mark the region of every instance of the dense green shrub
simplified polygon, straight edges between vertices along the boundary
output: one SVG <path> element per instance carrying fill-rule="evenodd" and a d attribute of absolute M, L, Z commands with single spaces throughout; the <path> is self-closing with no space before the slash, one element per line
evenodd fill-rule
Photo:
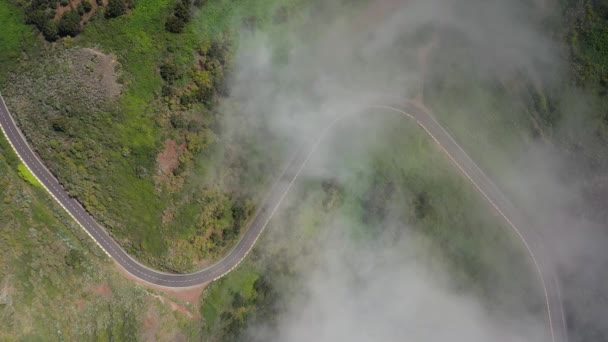
<path fill-rule="evenodd" d="M 42 33 L 46 40 L 51 41 L 51 42 L 56 40 L 59 38 L 59 34 L 57 22 L 51 19 L 48 19 L 42 28 Z"/>
<path fill-rule="evenodd" d="M 177 67 L 174 62 L 169 61 L 160 66 L 160 74 L 162 78 L 170 84 L 171 84 L 179 78 L 179 71 Z"/>
<path fill-rule="evenodd" d="M 88 0 L 84 0 L 82 3 L 83 8 L 86 13 L 89 13 L 92 9 L 92 5 L 90 1 Z"/>
<path fill-rule="evenodd" d="M 52 19 L 53 15 L 54 15 L 54 11 L 46 9 L 30 7 L 27 11 L 25 17 L 26 23 L 31 24 L 35 26 L 41 31 L 48 20 Z"/>
<path fill-rule="evenodd" d="M 166 22 L 165 27 L 168 32 L 177 33 L 181 33 L 186 25 L 191 19 L 192 13 L 192 2 L 189 0 L 181 0 L 176 3 L 174 8 L 173 15 L 168 18 Z"/>
<path fill-rule="evenodd" d="M 59 132 L 65 132 L 69 130 L 70 123 L 69 122 L 64 116 L 58 116 L 51 121 L 51 125 L 54 131 Z"/>
<path fill-rule="evenodd" d="M 187 126 L 187 122 L 184 117 L 183 115 L 178 114 L 174 114 L 170 117 L 170 121 L 172 126 L 177 129 L 181 129 L 186 127 Z"/>
<path fill-rule="evenodd" d="M 85 262 L 85 258 L 82 252 L 76 249 L 72 249 L 65 255 L 64 260 L 65 258 L 65 264 L 69 267 L 76 270 L 80 270 L 81 269 L 84 262 Z"/>
<path fill-rule="evenodd" d="M 108 3 L 106 10 L 105 15 L 108 18 L 112 18 L 120 16 L 126 13 L 127 7 L 125 0 L 109 0 Z"/>
<path fill-rule="evenodd" d="M 60 36 L 70 36 L 74 37 L 80 32 L 81 28 L 80 24 L 81 16 L 77 10 L 71 10 L 64 13 L 61 18 L 58 25 L 58 32 Z"/>
<path fill-rule="evenodd" d="M 181 19 L 175 16 L 170 16 L 165 25 L 165 27 L 168 32 L 175 33 L 180 33 L 182 32 L 184 28 L 186 23 Z"/>
<path fill-rule="evenodd" d="M 174 10 L 174 15 L 178 18 L 182 19 L 185 23 L 186 22 L 190 21 L 191 17 L 191 15 L 190 8 L 186 6 L 183 2 L 178 2 Z"/>

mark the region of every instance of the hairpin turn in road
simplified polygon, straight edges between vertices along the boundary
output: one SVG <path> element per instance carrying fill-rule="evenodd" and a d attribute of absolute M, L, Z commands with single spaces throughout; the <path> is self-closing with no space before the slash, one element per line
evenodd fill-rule
<path fill-rule="evenodd" d="M 233 249 L 221 260 L 208 268 L 189 274 L 171 274 L 152 269 L 138 262 L 126 253 L 108 233 L 83 207 L 77 200 L 71 197 L 31 148 L 10 114 L 2 96 L 0 96 L 0 127 L 14 150 L 22 161 L 48 192 L 100 247 L 104 252 L 129 274 L 145 282 L 164 287 L 179 288 L 195 286 L 216 280 L 234 269 L 247 255 L 278 208 L 312 155 L 334 123 L 342 118 L 338 118 L 329 124 L 310 148 L 299 150 L 292 158 L 271 188 L 268 195 L 241 238 Z M 410 104 L 406 111 L 387 106 L 373 106 L 373 108 L 400 114 L 414 120 L 426 132 L 466 178 L 470 181 L 483 197 L 500 215 L 521 241 L 529 255 L 538 274 L 545 299 L 548 326 L 552 342 L 567 342 L 567 330 L 557 277 L 550 263 L 549 255 L 543 248 L 542 240 L 538 233 L 525 224 L 523 218 L 498 188 L 473 161 L 451 136 L 433 117 L 424 107 Z"/>

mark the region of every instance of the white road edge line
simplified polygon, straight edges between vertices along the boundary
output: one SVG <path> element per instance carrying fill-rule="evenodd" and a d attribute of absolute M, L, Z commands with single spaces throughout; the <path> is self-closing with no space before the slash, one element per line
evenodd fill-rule
<path fill-rule="evenodd" d="M 516 234 L 519 238 L 528 252 L 534 264 L 544 292 L 546 308 L 552 341 L 555 342 L 555 337 L 552 319 L 550 312 L 550 304 L 548 292 L 540 267 L 533 252 L 525 239 L 519 230 L 494 202 L 466 172 L 463 168 L 449 153 L 431 133 L 425 126 L 412 115 L 406 112 L 393 107 L 381 105 L 375 105 L 369 107 L 394 111 L 402 114 L 414 120 L 433 140 L 436 144 L 449 158 L 465 176 L 504 219 Z M 215 277 L 212 281 L 216 281 L 230 272 L 238 266 L 248 255 L 258 240 L 267 225 L 274 215 L 302 171 L 326 135 L 335 123 L 346 117 L 344 116 L 338 116 L 326 126 L 319 137 L 315 142 L 303 163 L 300 166 L 284 192 L 264 223 L 262 228 L 241 259 L 227 271 Z M 43 187 L 52 197 L 77 223 L 102 250 L 112 260 L 111 255 L 71 212 L 61 202 L 40 179 L 36 175 L 21 155 L 13 144 L 3 126 L 0 123 L 0 127 L 7 140 L 14 151 L 21 161 Z M 241 239 L 236 243 L 234 248 L 222 259 L 217 263 L 206 269 L 209 269 L 220 264 L 229 258 L 236 247 L 243 240 Z M 154 284 L 134 274 L 119 263 L 117 263 L 121 268 L 147 283 L 157 286 L 169 288 L 175 288 L 172 287 Z M 7 110 L 8 115 L 14 126 L 17 127 L 1 95 L 0 100 L 2 104 Z M 437 123 L 440 128 L 444 130 L 448 137 L 454 141 L 455 145 L 465 153 L 460 146 L 442 126 Z M 22 133 L 18 129 L 17 134 L 21 136 L 26 148 L 32 151 Z M 145 275 L 155 280 L 171 282 L 179 282 L 181 281 L 168 280 Z M 33 151 L 34 155 L 40 165 L 45 166 Z M 154 272 L 159 272 L 144 265 L 142 266 Z M 141 271 L 131 267 L 137 273 L 144 275 Z M 44 171 L 53 174 L 45 167 L 46 170 L 39 172 L 44 175 Z M 100 235 L 99 238 L 105 241 L 105 237 Z M 120 251 L 117 253 L 123 261 Z M 188 286 L 189 287 L 198 286 L 199 284 Z M 95 224 L 98 223 L 91 217 Z M 129 256 L 130 259 L 139 263 Z M 247 235 L 245 231 L 243 238 Z M 283 172 L 285 172 L 289 165 L 288 165 Z M 63 188 L 58 191 L 65 191 Z M 129 254 L 123 250 L 124 254 Z M 475 167 L 479 168 L 474 162 Z M 83 221 L 86 219 L 81 217 Z"/>

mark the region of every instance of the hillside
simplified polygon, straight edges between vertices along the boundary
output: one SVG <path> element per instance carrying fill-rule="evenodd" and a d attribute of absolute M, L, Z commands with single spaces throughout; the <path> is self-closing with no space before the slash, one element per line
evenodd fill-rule
<path fill-rule="evenodd" d="M 348 117 L 332 127 L 251 255 L 233 272 L 186 301 L 184 297 L 135 284 L 121 274 L 88 237 L 35 182 L 10 149 L 4 137 L 0 141 L 0 266 L 0 327 L 0 340 L 134 340 L 277 341 L 284 339 L 352 338 L 342 330 L 322 329 L 299 335 L 302 321 L 322 327 L 321 316 L 349 327 L 356 322 L 369 331 L 392 331 L 392 322 L 407 314 L 404 298 L 417 298 L 435 309 L 433 298 L 466 307 L 461 318 L 478 315 L 490 320 L 477 331 L 457 331 L 465 336 L 486 336 L 485 325 L 514 338 L 536 337 L 542 342 L 543 300 L 525 250 L 507 226 L 418 126 L 380 111 L 358 108 L 379 99 L 408 97 L 425 104 L 468 153 L 530 219 L 547 230 L 548 242 L 558 253 L 571 341 L 598 341 L 608 338 L 608 331 L 600 320 L 608 299 L 602 287 L 607 261 L 601 250 L 606 240 L 608 187 L 608 7 L 600 1 L 562 1 L 552 7 L 537 6 L 537 2 L 515 1 L 516 5 L 465 1 L 490 19 L 452 9 L 446 20 L 436 8 L 414 0 L 411 5 L 393 1 L 215 0 L 85 1 L 0 0 L 0 19 L 5 25 L 0 37 L 0 90 L 29 142 L 66 189 L 139 261 L 165 272 L 187 272 L 211 265 L 234 246 L 271 184 L 297 146 L 308 144 L 343 114 Z M 416 327 L 436 316 L 422 310 L 410 320 Z M 484 40 L 497 26 L 501 39 Z M 404 296 L 402 287 L 411 284 L 412 296 Z M 418 275 L 408 280 L 399 275 L 412 273 Z"/>

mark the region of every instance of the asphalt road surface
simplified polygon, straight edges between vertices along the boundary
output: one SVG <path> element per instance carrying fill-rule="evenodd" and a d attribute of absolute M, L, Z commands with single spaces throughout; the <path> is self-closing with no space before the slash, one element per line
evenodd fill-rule
<path fill-rule="evenodd" d="M 271 188 L 265 200 L 235 247 L 221 260 L 208 268 L 189 274 L 171 274 L 155 270 L 141 264 L 127 254 L 109 235 L 106 231 L 82 206 L 78 201 L 72 198 L 32 150 L 10 114 L 2 97 L 0 95 L 0 127 L 19 157 L 56 201 L 60 204 L 103 250 L 112 259 L 127 272 L 138 279 L 155 285 L 173 288 L 191 287 L 216 280 L 236 267 L 247 255 L 273 215 L 277 210 L 309 159 L 331 128 L 340 118 L 329 124 L 321 134 L 317 141 L 295 153 L 277 180 Z M 535 230 L 525 224 L 524 219 L 497 187 L 424 107 L 409 103 L 404 110 L 387 106 L 374 106 L 375 109 L 401 114 L 416 121 L 419 126 L 426 132 L 466 178 L 471 182 L 496 212 L 498 212 L 521 241 L 529 254 L 536 270 L 545 296 L 548 328 L 552 342 L 567 342 L 567 330 L 557 278 L 550 262 L 549 253 L 544 249 L 541 237 Z"/>
<path fill-rule="evenodd" d="M 522 243 L 529 256 L 538 277 L 545 300 L 547 324 L 550 336 L 552 342 L 568 342 L 568 333 L 566 320 L 557 273 L 551 259 L 551 253 L 545 245 L 539 232 L 505 196 L 502 192 L 466 153 L 449 133 L 440 125 L 429 111 L 421 105 L 414 103 L 408 103 L 406 111 L 388 106 L 376 106 L 376 108 L 398 112 L 416 121 L 419 126 L 433 139 L 440 149 L 472 184 L 490 205 L 504 220 L 515 235 Z"/>

